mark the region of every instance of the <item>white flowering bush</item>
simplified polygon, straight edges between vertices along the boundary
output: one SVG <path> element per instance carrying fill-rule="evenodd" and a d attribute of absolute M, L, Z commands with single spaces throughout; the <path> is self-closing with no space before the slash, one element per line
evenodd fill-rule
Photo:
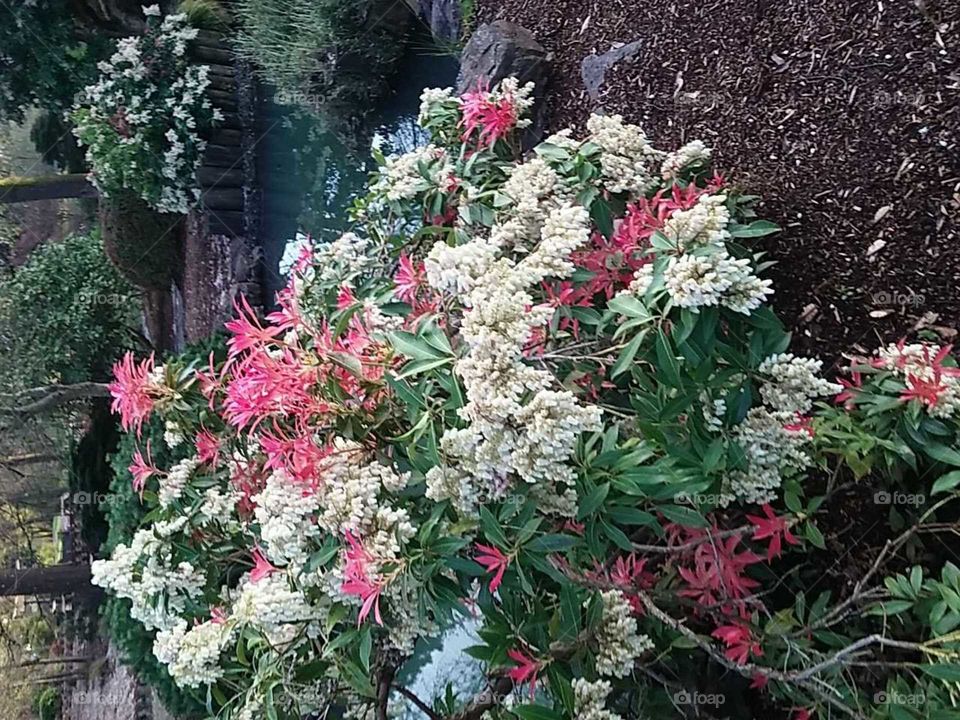
<path fill-rule="evenodd" d="M 189 27 L 186 15 L 169 15 L 161 19 L 156 7 L 146 8 L 147 31 L 143 36 L 118 40 L 116 52 L 99 66 L 101 75 L 98 81 L 84 90 L 73 112 L 74 132 L 86 149 L 87 159 L 92 169 L 91 180 L 106 197 L 130 191 L 160 212 L 184 214 L 200 194 L 195 175 L 206 146 L 202 136 L 220 116 L 205 93 L 209 84 L 207 66 L 190 63 L 186 55 L 187 43 L 197 35 L 197 29 Z"/>
<path fill-rule="evenodd" d="M 773 289 L 748 241 L 776 229 L 751 211 L 751 199 L 708 170 L 710 151 L 696 141 L 672 153 L 652 147 L 640 129 L 616 117 L 591 117 L 586 138 L 560 132 L 522 158 L 515 149 L 530 89 L 508 79 L 498 88 L 457 98 L 448 91 L 425 92 L 421 120 L 434 143 L 401 157 L 382 158 L 369 195 L 354 207 L 355 232 L 301 253 L 275 311 L 262 321 L 242 299 L 230 324 L 225 361 L 204 364 L 124 357 L 110 390 L 125 430 L 139 437 L 142 424 L 159 414 L 178 461 L 157 465 L 147 442 L 135 453 L 129 470 L 146 512 L 142 526 L 93 569 L 95 582 L 130 602 L 132 616 L 155 633 L 154 654 L 178 685 L 224 718 L 298 717 L 339 707 L 354 717 L 396 717 L 402 706 L 431 718 L 618 719 L 698 714 L 698 697 L 710 697 L 722 716 L 889 717 L 889 693 L 922 694 L 929 718 L 956 714 L 960 652 L 959 570 L 952 563 L 929 558 L 902 579 L 885 563 L 957 497 L 960 474 L 947 472 L 929 491 L 944 494 L 937 506 L 921 507 L 852 588 L 817 587 L 833 559 L 817 523 L 838 493 L 872 467 L 885 482 L 924 481 L 924 473 L 959 464 L 955 363 L 946 349 L 885 349 L 872 365 L 878 383 L 825 380 L 820 362 L 788 353 L 789 338 L 766 303 Z M 414 650 L 465 618 L 475 618 L 476 643 L 466 651 L 487 670 L 487 685 L 471 695 L 418 696 L 400 680 Z M 923 456 L 924 432 L 938 434 L 941 451 Z M 914 430 L 903 441 L 882 421 Z"/>

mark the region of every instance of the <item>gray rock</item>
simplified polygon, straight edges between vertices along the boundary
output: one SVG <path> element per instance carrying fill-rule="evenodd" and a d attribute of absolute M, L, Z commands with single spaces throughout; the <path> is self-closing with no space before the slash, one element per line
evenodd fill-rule
<path fill-rule="evenodd" d="M 458 95 L 480 87 L 492 87 L 505 78 L 513 75 L 522 83 L 531 82 L 535 84 L 535 103 L 532 109 L 533 123 L 525 134 L 523 143 L 525 147 L 532 147 L 542 135 L 544 124 L 543 100 L 548 74 L 550 56 L 529 31 L 521 26 L 503 19 L 478 27 L 469 40 L 461 55 L 461 66 L 457 89 Z"/>
<path fill-rule="evenodd" d="M 460 0 L 406 0 L 412 11 L 428 25 L 434 37 L 442 42 L 455 42 L 460 39 L 461 31 L 461 7 Z"/>
<path fill-rule="evenodd" d="M 600 91 L 605 79 L 606 72 L 616 64 L 624 60 L 632 58 L 640 49 L 641 44 L 639 40 L 613 49 L 600 55 L 594 54 L 589 55 L 582 61 L 581 68 L 582 79 L 588 94 L 593 101 L 598 101 Z"/>

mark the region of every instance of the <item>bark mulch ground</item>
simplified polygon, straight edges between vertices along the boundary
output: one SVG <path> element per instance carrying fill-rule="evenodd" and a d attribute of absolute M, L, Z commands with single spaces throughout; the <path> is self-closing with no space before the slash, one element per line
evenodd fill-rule
<path fill-rule="evenodd" d="M 960 4 L 953 0 L 631 0 L 477 0 L 478 22 L 507 19 L 528 27 L 554 57 L 547 106 L 549 128 L 582 127 L 591 110 L 616 112 L 641 125 L 656 144 L 667 149 L 698 137 L 714 147 L 717 166 L 736 184 L 764 197 L 760 215 L 779 223 L 785 232 L 765 239 L 762 246 L 778 264 L 771 272 L 778 290 L 773 303 L 795 333 L 797 350 L 832 360 L 844 352 L 923 331 L 951 342 L 960 323 L 960 46 Z M 581 77 L 582 59 L 639 40 L 639 52 L 609 70 L 596 101 L 588 96 Z"/>

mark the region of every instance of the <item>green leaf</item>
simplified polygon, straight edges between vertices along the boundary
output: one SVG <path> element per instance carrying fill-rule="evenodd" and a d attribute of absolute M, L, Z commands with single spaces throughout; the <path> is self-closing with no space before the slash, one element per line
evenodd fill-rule
<path fill-rule="evenodd" d="M 479 511 L 480 522 L 484 533 L 489 540 L 503 549 L 509 548 L 509 544 L 497 520 L 486 507 L 480 506 Z"/>
<path fill-rule="evenodd" d="M 610 378 L 614 379 L 624 372 L 628 370 L 633 362 L 647 332 L 642 331 L 634 337 L 620 353 L 610 373 Z"/>
<path fill-rule="evenodd" d="M 580 539 L 573 536 L 560 534 L 545 534 L 536 538 L 525 547 L 526 550 L 537 553 L 543 553 L 562 552 L 579 545 Z"/>
<path fill-rule="evenodd" d="M 811 522 L 807 522 L 805 526 L 805 536 L 813 545 L 820 549 L 826 549 L 825 540 L 820 530 Z"/>
<path fill-rule="evenodd" d="M 708 522 L 701 513 L 691 508 L 674 505 L 662 505 L 657 508 L 666 518 L 672 522 L 677 523 L 686 527 L 705 528 L 709 526 Z"/>
<path fill-rule="evenodd" d="M 581 502 L 576 518 L 582 520 L 592 514 L 601 507 L 609 492 L 610 488 L 610 483 L 604 483 L 591 491 Z"/>
<path fill-rule="evenodd" d="M 907 600 L 892 600 L 875 605 L 866 610 L 866 615 L 889 616 L 896 615 L 912 607 L 914 602 Z"/>
<path fill-rule="evenodd" d="M 732 237 L 747 238 L 757 238 L 778 232 L 782 229 L 776 224 L 766 220 L 757 220 L 747 225 L 734 226 L 730 231 Z"/>
<path fill-rule="evenodd" d="M 409 358 L 417 360 L 432 360 L 443 359 L 445 356 L 438 350 L 422 339 L 411 333 L 402 331 L 398 331 L 388 334 L 388 338 L 392 346 L 400 353 Z"/>
<path fill-rule="evenodd" d="M 955 489 L 960 483 L 960 471 L 953 471 L 939 477 L 933 485 L 931 492 L 931 494 L 935 495 L 939 493 Z"/>
<path fill-rule="evenodd" d="M 366 626 L 361 635 L 360 650 L 359 648 L 360 658 L 364 669 L 368 674 L 370 670 L 370 660 L 372 648 L 372 634 L 369 626 Z"/>
<path fill-rule="evenodd" d="M 949 465 L 960 467 L 960 452 L 946 446 L 928 442 L 924 444 L 923 450 L 926 454 L 934 459 Z"/>
<path fill-rule="evenodd" d="M 664 383 L 672 387 L 679 388 L 682 384 L 680 373 L 680 365 L 669 339 L 661 327 L 658 331 L 657 341 L 655 346 L 658 366 L 658 380 L 661 374 Z"/>
<path fill-rule="evenodd" d="M 934 664 L 919 665 L 920 669 L 926 674 L 937 679 L 953 682 L 960 682 L 960 664 L 952 663 L 938 663 Z"/>
<path fill-rule="evenodd" d="M 511 711 L 523 720 L 564 720 L 564 716 L 551 708 L 541 705 L 534 705 L 530 704 L 513 708 Z"/>

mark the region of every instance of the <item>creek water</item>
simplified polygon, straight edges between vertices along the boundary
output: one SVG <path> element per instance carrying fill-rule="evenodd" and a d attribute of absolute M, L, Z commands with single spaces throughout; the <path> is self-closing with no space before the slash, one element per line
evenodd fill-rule
<path fill-rule="evenodd" d="M 347 229 L 346 210 L 357 197 L 365 192 L 370 173 L 375 169 L 369 146 L 375 144 L 386 154 L 407 152 L 428 141 L 416 122 L 420 95 L 425 88 L 454 86 L 459 68 L 457 57 L 434 46 L 431 37 L 417 33 L 411 39 L 393 77 L 391 94 L 377 102 L 366 126 L 370 130 L 361 138 L 349 143 L 324 131 L 320 120 L 308 110 L 286 111 L 273 107 L 270 112 L 275 118 L 263 140 L 266 151 L 258 154 L 265 159 L 259 170 L 264 195 L 261 237 L 264 283 L 269 299 L 284 283 L 284 276 L 291 257 L 296 255 L 297 236 L 310 235 L 316 243 L 332 240 Z"/>

